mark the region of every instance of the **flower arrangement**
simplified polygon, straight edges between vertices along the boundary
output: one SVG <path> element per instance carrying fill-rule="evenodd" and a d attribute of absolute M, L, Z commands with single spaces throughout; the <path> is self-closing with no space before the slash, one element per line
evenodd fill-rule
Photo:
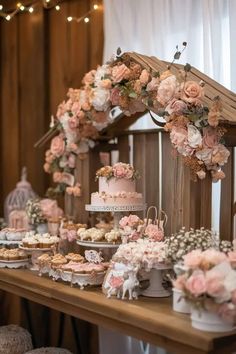
<path fill-rule="evenodd" d="M 48 219 L 53 218 L 57 218 L 63 216 L 63 212 L 61 208 L 59 208 L 56 201 L 54 200 L 49 199 L 45 198 L 46 199 L 29 199 L 26 204 L 26 209 L 25 209 L 31 225 L 36 225 L 44 223 L 46 223 Z"/>
<path fill-rule="evenodd" d="M 230 153 L 223 144 L 223 136 L 226 130 L 219 123 L 222 107 L 220 98 L 216 97 L 211 107 L 207 107 L 203 104 L 204 90 L 204 83 L 188 80 L 188 75 L 192 68 L 188 63 L 176 75 L 170 70 L 175 59 L 179 59 L 181 53 L 177 47 L 173 62 L 162 72 L 158 72 L 144 68 L 127 54 L 122 55 L 119 48 L 117 52 L 117 56 L 107 63 L 87 73 L 82 80 L 82 85 L 80 89 L 68 89 L 68 99 L 60 104 L 57 111 L 57 121 L 58 135 L 52 139 L 50 149 L 46 151 L 44 169 L 47 173 L 52 173 L 54 182 L 59 184 L 55 192 L 65 191 L 67 184 L 63 176 L 63 172 L 73 174 L 77 157 L 84 159 L 89 149 L 93 147 L 100 131 L 110 123 L 109 113 L 111 106 L 119 106 L 126 116 L 147 110 L 152 110 L 165 119 L 166 123 L 164 129 L 170 133 L 170 139 L 174 148 L 183 158 L 184 163 L 191 169 L 193 179 L 204 179 L 208 170 L 215 182 L 225 177 L 222 167 L 227 161 Z M 119 166 L 116 173 L 131 173 L 130 169 L 123 171 L 123 167 Z M 112 176 L 111 168 L 102 171 L 106 177 Z M 182 46 L 186 47 L 187 43 L 185 41 Z M 60 178 L 57 172 L 61 173 Z"/>
<path fill-rule="evenodd" d="M 131 242 L 124 244 L 120 245 L 117 251 L 113 257 L 114 262 L 119 262 L 133 266 L 138 266 L 138 268 L 145 268 L 146 270 L 150 270 L 156 266 L 160 264 L 168 263 L 166 256 L 166 246 L 164 242 L 157 242 L 151 241 L 147 239 L 139 239 L 135 242 Z"/>
<path fill-rule="evenodd" d="M 142 219 L 141 219 L 136 215 L 131 214 L 128 216 L 124 216 L 119 222 L 119 226 L 122 231 L 122 235 L 126 237 L 127 236 L 129 241 L 135 241 L 139 239 L 142 235 L 143 225 L 144 223 Z"/>
<path fill-rule="evenodd" d="M 186 272 L 177 277 L 177 278 L 174 282 L 174 287 L 182 291 L 187 301 L 191 302 L 192 305 L 198 309 L 203 309 L 217 314 L 225 320 L 235 324 L 236 322 L 236 252 L 230 252 L 227 257 L 224 253 L 212 249 L 210 249 L 203 252 L 200 250 L 195 250 L 184 256 L 184 264 L 186 268 Z"/>
<path fill-rule="evenodd" d="M 139 178 L 139 172 L 134 169 L 130 164 L 122 163 L 123 162 L 119 162 L 111 166 L 105 166 L 99 169 L 96 173 L 96 179 L 98 179 L 100 177 L 106 177 L 107 180 L 111 179 L 113 177 L 118 179 L 122 178 L 127 179 L 135 179 Z"/>
<path fill-rule="evenodd" d="M 195 230 L 191 228 L 188 232 L 183 226 L 180 231 L 170 236 L 165 239 L 165 243 L 167 248 L 167 258 L 173 263 L 182 262 L 186 254 L 193 250 L 199 249 L 203 251 L 213 247 L 217 247 L 217 239 L 216 235 L 213 231 L 202 228 Z"/>

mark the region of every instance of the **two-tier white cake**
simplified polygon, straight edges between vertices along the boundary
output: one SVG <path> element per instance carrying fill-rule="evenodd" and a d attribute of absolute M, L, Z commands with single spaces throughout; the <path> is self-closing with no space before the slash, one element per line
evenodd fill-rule
<path fill-rule="evenodd" d="M 113 206 L 136 205 L 143 205 L 143 198 L 142 194 L 136 192 L 136 187 L 135 180 L 138 174 L 131 165 L 119 162 L 113 166 L 106 166 L 97 171 L 96 176 L 99 182 L 99 188 L 98 192 L 92 193 L 91 198 L 91 205 L 96 206 Z"/>

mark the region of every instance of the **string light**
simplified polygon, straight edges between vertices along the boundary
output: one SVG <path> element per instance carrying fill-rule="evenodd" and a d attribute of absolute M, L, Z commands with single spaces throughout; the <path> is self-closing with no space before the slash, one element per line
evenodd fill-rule
<path fill-rule="evenodd" d="M 41 2 L 44 8 L 48 9 L 55 8 L 56 11 L 59 11 L 61 8 L 59 4 L 62 0 L 57 0 L 57 3 L 52 4 L 51 0 L 31 0 L 31 5 L 30 5 L 25 6 L 21 3 L 20 2 L 16 4 L 16 9 L 11 12 L 3 12 L 3 5 L 0 4 L 0 17 L 2 17 L 9 21 L 14 17 L 17 13 L 25 11 L 29 12 L 31 15 L 34 11 L 34 7 L 32 5 L 34 5 L 38 2 Z M 90 20 L 89 16 L 95 11 L 99 9 L 99 5 L 95 3 L 94 3 L 91 10 L 87 11 L 84 15 L 78 18 L 70 16 L 67 17 L 67 21 L 70 22 L 75 21 L 78 23 L 82 21 L 84 21 L 84 23 L 88 23 L 91 21 Z"/>

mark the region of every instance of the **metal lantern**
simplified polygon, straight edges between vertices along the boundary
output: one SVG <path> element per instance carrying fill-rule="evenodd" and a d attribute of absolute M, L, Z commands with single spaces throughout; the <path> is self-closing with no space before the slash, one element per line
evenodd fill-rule
<path fill-rule="evenodd" d="M 33 190 L 30 183 L 27 180 L 27 171 L 26 167 L 23 167 L 21 177 L 21 181 L 17 183 L 16 188 L 6 197 L 4 205 L 4 217 L 6 222 L 9 223 L 9 214 L 14 210 L 25 210 L 26 202 L 30 199 L 36 198 L 37 196 L 35 192 Z"/>

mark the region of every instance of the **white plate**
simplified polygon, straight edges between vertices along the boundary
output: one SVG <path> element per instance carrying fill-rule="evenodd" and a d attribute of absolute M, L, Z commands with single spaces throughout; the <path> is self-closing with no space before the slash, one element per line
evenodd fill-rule
<path fill-rule="evenodd" d="M 0 240 L 0 244 L 7 245 L 15 244 L 19 244 L 23 241 L 19 240 L 18 241 L 16 240 L 12 241 L 14 240 Z"/>
<path fill-rule="evenodd" d="M 31 248 L 22 246 L 22 243 L 21 245 L 20 243 L 19 248 L 25 251 L 31 252 L 35 251 L 42 252 L 51 251 L 54 246 L 53 246 L 49 248 Z"/>
<path fill-rule="evenodd" d="M 103 242 L 87 241 L 78 240 L 75 242 L 81 246 L 89 247 L 94 248 L 117 248 L 122 244 L 120 243 L 115 243 Z"/>
<path fill-rule="evenodd" d="M 29 263 L 28 259 L 24 259 L 20 260 L 16 260 L 8 261 L 0 260 L 0 268 L 18 268 L 23 267 L 28 265 Z"/>

